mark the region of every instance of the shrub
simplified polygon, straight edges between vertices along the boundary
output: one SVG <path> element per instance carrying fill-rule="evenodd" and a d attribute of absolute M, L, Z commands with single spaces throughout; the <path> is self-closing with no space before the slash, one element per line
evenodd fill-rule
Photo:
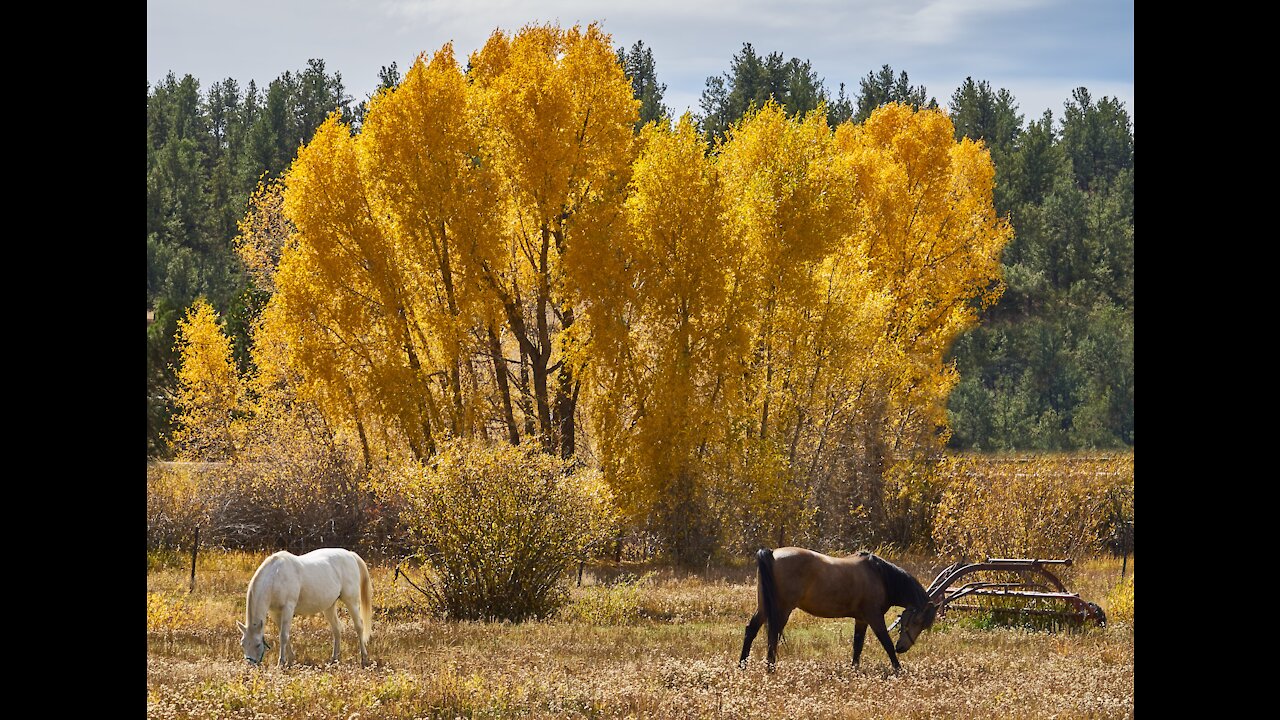
<path fill-rule="evenodd" d="M 154 463 L 147 466 L 147 490 L 148 550 L 166 552 L 189 547 L 199 526 L 201 544 L 255 550 L 305 552 L 325 545 L 359 546 L 365 532 L 367 499 L 359 485 L 359 468 L 331 449 L 311 448 L 299 443 L 256 453 L 251 459 L 213 463 Z"/>
<path fill-rule="evenodd" d="M 149 463 L 147 469 L 147 550 L 174 551 L 181 547 L 189 547 L 197 527 L 207 523 L 207 500 L 199 482 L 199 475 L 192 465 Z"/>
<path fill-rule="evenodd" d="M 199 622 L 195 611 L 181 596 L 148 591 L 147 600 L 147 631 L 158 635 L 167 643 L 172 644 L 175 632 L 195 628 Z"/>
<path fill-rule="evenodd" d="M 299 553 L 326 546 L 357 547 L 362 536 L 366 502 L 360 487 L 358 467 L 331 449 L 281 443 L 270 452 L 259 453 L 252 460 L 229 463 L 209 475 L 211 540 L 226 547 L 262 550 L 286 550 Z"/>
<path fill-rule="evenodd" d="M 436 610 L 453 619 L 520 621 L 546 617 L 565 603 L 568 594 L 561 581 L 570 565 L 612 537 L 616 519 L 612 496 L 597 470 L 576 469 L 571 462 L 540 452 L 532 443 L 516 446 L 455 441 L 445 445 L 429 465 L 411 464 L 374 485 L 379 497 L 400 496 L 400 520 L 420 556 L 435 573 L 426 580 L 431 603 Z"/>

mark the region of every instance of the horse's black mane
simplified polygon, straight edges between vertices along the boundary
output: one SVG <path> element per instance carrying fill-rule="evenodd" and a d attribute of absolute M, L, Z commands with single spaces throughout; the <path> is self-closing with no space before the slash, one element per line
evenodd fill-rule
<path fill-rule="evenodd" d="M 928 597 L 924 588 L 910 573 L 896 565 L 868 551 L 859 551 L 858 554 L 864 556 L 878 572 L 885 586 L 888 604 L 903 607 L 924 607 L 928 601 Z"/>

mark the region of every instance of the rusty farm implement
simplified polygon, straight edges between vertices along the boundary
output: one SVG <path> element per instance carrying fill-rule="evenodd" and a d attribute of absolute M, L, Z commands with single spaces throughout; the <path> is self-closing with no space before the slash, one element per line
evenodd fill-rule
<path fill-rule="evenodd" d="M 958 561 L 940 572 L 927 590 L 930 601 L 939 605 L 938 617 L 943 618 L 949 610 L 986 613 L 994 623 L 1018 625 L 1054 630 L 1066 627 L 1081 627 L 1089 621 L 1104 627 L 1106 623 L 1105 613 L 1099 606 L 1080 597 L 1078 593 L 1069 592 L 1051 568 L 1072 566 L 1072 559 L 1024 559 L 988 558 L 981 562 Z"/>

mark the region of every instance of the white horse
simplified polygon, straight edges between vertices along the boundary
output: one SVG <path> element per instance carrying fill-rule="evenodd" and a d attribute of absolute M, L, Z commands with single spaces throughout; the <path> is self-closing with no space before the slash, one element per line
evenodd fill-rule
<path fill-rule="evenodd" d="M 367 644 L 372 630 L 372 583 L 366 563 L 354 552 L 337 548 L 324 548 L 298 556 L 285 551 L 277 552 L 262 562 L 250 582 L 247 590 L 245 623 L 236 622 L 242 634 L 242 646 L 246 660 L 254 664 L 261 664 L 270 645 L 264 637 L 266 615 L 270 615 L 279 628 L 279 665 L 291 665 L 296 657 L 290 641 L 290 626 L 293 616 L 323 613 L 331 626 L 333 642 L 332 662 L 339 659 L 341 625 L 337 612 L 337 601 L 341 599 L 347 607 L 357 631 L 362 666 L 368 664 Z"/>

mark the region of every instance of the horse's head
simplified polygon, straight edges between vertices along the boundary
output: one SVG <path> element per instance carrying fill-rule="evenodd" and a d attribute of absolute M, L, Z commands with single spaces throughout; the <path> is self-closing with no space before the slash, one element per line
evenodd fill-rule
<path fill-rule="evenodd" d="M 896 653 L 906 653 L 918 638 L 921 632 L 931 627 L 936 617 L 938 606 L 931 601 L 922 606 L 905 608 L 900 618 L 901 630 L 895 647 Z"/>
<path fill-rule="evenodd" d="M 266 651 L 271 647 L 269 642 L 264 638 L 264 630 L 265 624 L 263 620 L 253 621 L 249 627 L 238 621 L 236 623 L 242 634 L 241 645 L 246 660 L 252 664 L 257 665 L 261 664 L 265 656 Z"/>

